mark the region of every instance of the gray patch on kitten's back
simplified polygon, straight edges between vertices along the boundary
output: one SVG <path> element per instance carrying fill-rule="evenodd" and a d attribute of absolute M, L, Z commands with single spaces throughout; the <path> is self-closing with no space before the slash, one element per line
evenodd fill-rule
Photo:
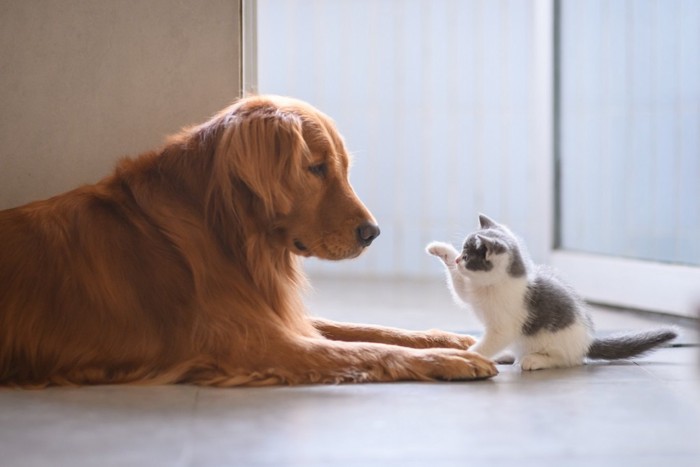
<path fill-rule="evenodd" d="M 582 304 L 575 293 L 553 276 L 540 272 L 528 286 L 525 298 L 528 312 L 528 318 L 522 328 L 523 335 L 532 336 L 543 330 L 554 332 L 562 330 L 573 324 L 582 312 Z"/>

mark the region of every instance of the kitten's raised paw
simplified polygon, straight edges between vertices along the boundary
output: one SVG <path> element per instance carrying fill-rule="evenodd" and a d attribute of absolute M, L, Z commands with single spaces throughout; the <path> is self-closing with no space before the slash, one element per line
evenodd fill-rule
<path fill-rule="evenodd" d="M 452 268 L 455 264 L 455 259 L 459 256 L 459 252 L 451 245 L 443 242 L 432 242 L 426 246 L 426 252 L 431 255 L 435 256 L 442 260 L 445 265 Z"/>

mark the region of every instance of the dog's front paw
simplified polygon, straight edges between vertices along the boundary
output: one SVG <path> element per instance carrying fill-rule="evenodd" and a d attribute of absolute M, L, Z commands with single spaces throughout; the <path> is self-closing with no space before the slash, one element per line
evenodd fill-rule
<path fill-rule="evenodd" d="M 454 267 L 455 263 L 455 259 L 459 256 L 459 252 L 451 245 L 443 242 L 432 242 L 426 246 L 426 252 L 431 255 L 438 257 L 446 266 L 450 267 Z"/>
<path fill-rule="evenodd" d="M 430 329 L 425 334 L 427 335 L 429 344 L 428 347 L 436 347 L 462 349 L 468 349 L 476 343 L 476 339 L 468 335 L 452 333 L 436 329 Z"/>
<path fill-rule="evenodd" d="M 408 370 L 410 375 L 408 379 L 427 380 L 425 379 L 452 381 L 468 380 L 489 378 L 499 373 L 493 361 L 468 351 L 445 348 L 432 348 L 430 349 L 411 349 L 413 358 L 409 363 Z"/>

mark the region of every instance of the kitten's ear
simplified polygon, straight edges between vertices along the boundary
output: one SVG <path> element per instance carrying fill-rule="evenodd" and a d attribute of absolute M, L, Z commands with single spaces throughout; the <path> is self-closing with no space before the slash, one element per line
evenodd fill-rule
<path fill-rule="evenodd" d="M 491 238 L 481 235 L 477 234 L 477 237 L 487 249 L 487 253 L 494 254 L 499 254 L 504 253 L 507 249 L 506 244 L 501 241 L 497 239 Z"/>
<path fill-rule="evenodd" d="M 483 230 L 484 229 L 496 227 L 499 225 L 497 223 L 488 217 L 484 214 L 480 213 L 479 216 L 479 220 L 480 226 Z"/>

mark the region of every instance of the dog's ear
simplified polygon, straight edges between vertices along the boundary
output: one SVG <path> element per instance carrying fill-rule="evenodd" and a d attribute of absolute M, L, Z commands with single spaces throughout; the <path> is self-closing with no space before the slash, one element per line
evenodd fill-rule
<path fill-rule="evenodd" d="M 303 159 L 308 149 L 303 137 L 302 117 L 290 111 L 284 111 L 271 104 L 254 106 L 253 108 L 237 108 L 223 120 L 225 126 L 214 157 L 213 176 L 218 178 L 217 184 L 231 183 L 236 179 L 241 180 L 261 203 L 265 214 L 270 218 L 289 212 L 292 206 L 294 190 L 298 188 L 303 172 Z M 221 186 L 223 196 L 233 196 L 232 192 Z"/>

